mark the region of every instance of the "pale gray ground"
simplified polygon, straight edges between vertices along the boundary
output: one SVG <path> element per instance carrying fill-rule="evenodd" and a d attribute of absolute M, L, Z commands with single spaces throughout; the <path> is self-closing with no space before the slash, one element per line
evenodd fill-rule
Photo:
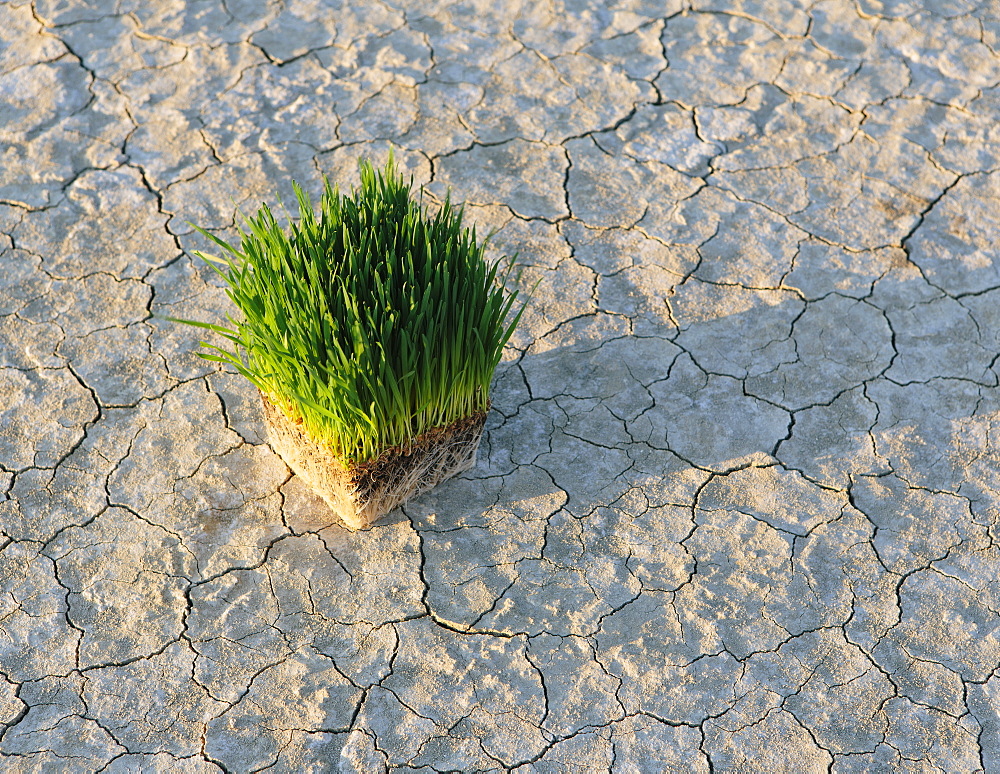
<path fill-rule="evenodd" d="M 597 771 L 1000 771 L 1000 365 L 1000 4 L 967 0 L 579 0 L 433 2 L 280 0 L 10 0 L 0 5 L 0 669 L 0 767 L 5 771 L 189 772 L 442 770 Z M 542 281 L 495 380 L 493 411 L 478 467 L 358 535 L 345 532 L 262 441 L 260 417 L 249 384 L 194 357 L 200 333 L 156 319 L 161 314 L 220 320 L 229 303 L 212 274 L 188 253 L 204 246 L 187 221 L 231 235 L 235 209 L 291 197 L 291 178 L 317 192 L 323 172 L 350 183 L 361 153 L 382 161 L 390 142 L 431 201 L 451 189 L 480 228 L 499 227 L 496 248 L 521 254 L 524 287 Z"/>

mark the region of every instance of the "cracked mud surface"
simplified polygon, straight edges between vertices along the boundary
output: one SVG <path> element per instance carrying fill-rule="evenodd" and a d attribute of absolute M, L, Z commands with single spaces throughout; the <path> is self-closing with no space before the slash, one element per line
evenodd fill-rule
<path fill-rule="evenodd" d="M 4 771 L 851 771 L 1000 771 L 1000 254 L 1000 13 L 993 2 L 919 0 L 514 2 L 417 2 L 4 0 L 0 7 L 0 762 Z M 237 376 L 194 357 L 200 333 L 162 321 L 168 315 L 216 321 L 229 309 L 223 289 L 189 252 L 206 246 L 188 221 L 231 237 L 236 210 L 290 196 L 292 177 L 316 193 L 323 173 L 350 184 L 359 154 L 381 160 L 390 144 L 431 202 L 451 191 L 482 231 L 498 227 L 495 249 L 520 254 L 524 286 L 541 283 L 498 371 L 479 465 L 361 533 L 348 534 L 264 443 L 254 391 Z"/>

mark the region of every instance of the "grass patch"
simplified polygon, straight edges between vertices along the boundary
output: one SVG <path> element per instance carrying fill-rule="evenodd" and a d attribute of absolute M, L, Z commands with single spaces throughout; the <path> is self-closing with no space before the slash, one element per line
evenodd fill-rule
<path fill-rule="evenodd" d="M 505 346 L 525 309 L 510 315 L 517 293 L 504 290 L 512 266 L 484 260 L 486 241 L 462 224 L 463 211 L 447 200 L 434 215 L 412 197 L 412 180 L 405 182 L 391 155 L 381 171 L 362 160 L 360 187 L 344 195 L 326 179 L 318 211 L 301 187 L 293 183 L 299 214 L 283 229 L 265 204 L 253 217 L 243 216 L 239 249 L 196 226 L 197 230 L 223 248 L 221 258 L 196 251 L 225 281 L 227 294 L 241 313 L 239 320 L 227 315 L 229 326 L 172 319 L 212 330 L 231 342 L 231 348 L 202 342 L 211 351 L 199 353 L 204 359 L 231 364 L 302 430 L 348 464 L 366 464 L 393 447 L 404 447 L 425 432 L 489 410 L 489 385 Z"/>

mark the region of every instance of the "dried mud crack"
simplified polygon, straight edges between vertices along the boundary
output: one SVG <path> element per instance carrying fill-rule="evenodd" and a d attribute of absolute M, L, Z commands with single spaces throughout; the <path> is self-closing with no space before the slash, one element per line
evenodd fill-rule
<path fill-rule="evenodd" d="M 0 6 L 0 93 L 5 94 L 0 197 L 0 769 L 14 770 L 250 772 L 255 771 L 1000 771 L 1000 369 L 1000 54 L 1000 15 L 989 4 L 878 0 L 565 3 L 455 4 L 270 0 L 250 5 L 120 2 L 105 11 L 71 0 L 10 0 Z M 359 154 L 381 161 L 390 147 L 432 203 L 451 193 L 497 253 L 519 253 L 524 287 L 540 283 L 496 375 L 477 464 L 364 530 L 350 534 L 268 446 L 257 393 L 237 375 L 194 357 L 200 334 L 162 321 L 169 315 L 217 322 L 229 308 L 223 288 L 190 254 L 207 246 L 187 222 L 231 238 L 236 216 L 300 182 L 317 194 L 323 174 L 350 185 Z"/>

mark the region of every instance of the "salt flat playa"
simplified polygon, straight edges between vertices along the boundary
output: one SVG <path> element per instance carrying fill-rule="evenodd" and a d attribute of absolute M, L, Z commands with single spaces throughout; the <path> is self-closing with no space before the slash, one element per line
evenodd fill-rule
<path fill-rule="evenodd" d="M 3 0 L 0 24 L 0 769 L 12 772 L 732 772 L 1000 772 L 1000 4 L 967 0 L 514 0 L 510 3 L 379 0 Z M 352 534 L 266 444 L 257 391 L 232 369 L 196 357 L 205 332 L 163 320 L 172 316 L 221 323 L 232 309 L 220 279 L 191 252 L 210 246 L 191 223 L 230 240 L 241 212 L 293 200 L 291 181 L 318 195 L 325 176 L 349 188 L 361 156 L 382 164 L 390 149 L 431 208 L 450 195 L 481 235 L 495 229 L 490 255 L 517 254 L 522 291 L 538 285 L 498 368 L 477 466 Z"/>

